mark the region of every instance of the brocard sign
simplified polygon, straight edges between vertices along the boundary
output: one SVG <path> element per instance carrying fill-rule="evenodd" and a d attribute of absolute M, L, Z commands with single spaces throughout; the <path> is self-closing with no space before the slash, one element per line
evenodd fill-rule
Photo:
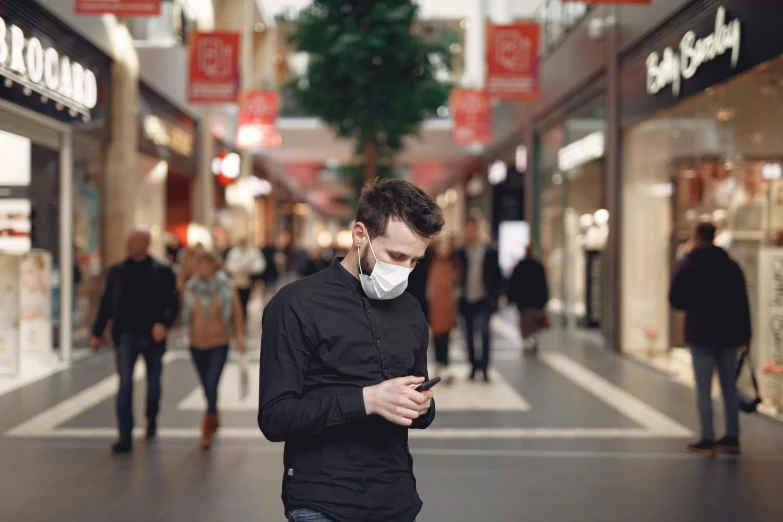
<path fill-rule="evenodd" d="M 693 30 L 687 32 L 683 37 L 677 49 L 670 47 L 665 48 L 660 56 L 657 52 L 651 53 L 646 60 L 647 76 L 647 93 L 652 96 L 671 84 L 675 96 L 679 95 L 682 81 L 693 78 L 701 66 L 726 54 L 730 54 L 731 68 L 736 68 L 739 58 L 741 29 L 739 18 L 727 22 L 725 8 L 719 7 L 716 13 L 714 31 L 710 34 L 699 38 Z"/>
<path fill-rule="evenodd" d="M 8 88 L 14 83 L 39 94 L 57 104 L 58 109 L 68 108 L 74 117 L 78 112 L 86 122 L 91 119 L 91 110 L 96 107 L 98 100 L 98 85 L 95 73 L 76 62 L 53 47 L 44 47 L 38 37 L 26 35 L 22 29 L 15 25 L 7 25 L 4 19 L 0 16 L 0 76 L 5 77 L 5 83 Z"/>

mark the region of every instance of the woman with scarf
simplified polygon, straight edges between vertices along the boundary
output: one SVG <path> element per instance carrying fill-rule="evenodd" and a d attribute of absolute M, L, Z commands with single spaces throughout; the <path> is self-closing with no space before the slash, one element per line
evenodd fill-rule
<path fill-rule="evenodd" d="M 187 282 L 184 293 L 183 322 L 187 332 L 193 361 L 204 389 L 208 407 L 203 419 L 201 444 L 204 449 L 208 449 L 219 426 L 217 406 L 218 385 L 223 368 L 227 359 L 230 341 L 235 340 L 238 353 L 243 354 L 246 350 L 243 329 L 243 316 L 240 302 L 228 276 L 220 267 L 220 258 L 207 250 L 196 253 L 194 260 L 194 275 Z"/>

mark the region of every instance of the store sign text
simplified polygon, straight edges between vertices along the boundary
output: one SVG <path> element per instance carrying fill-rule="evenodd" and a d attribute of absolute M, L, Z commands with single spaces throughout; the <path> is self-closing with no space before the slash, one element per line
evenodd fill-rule
<path fill-rule="evenodd" d="M 679 95 L 682 81 L 694 77 L 699 67 L 731 51 L 731 68 L 736 68 L 738 62 L 740 46 L 740 19 L 735 19 L 726 23 L 726 13 L 725 8 L 719 7 L 716 14 L 714 32 L 701 39 L 697 38 L 694 31 L 687 32 L 683 37 L 679 45 L 679 51 L 669 47 L 665 48 L 661 56 L 657 53 L 651 53 L 646 60 L 647 76 L 647 94 L 654 95 L 670 84 L 675 96 Z"/>
<path fill-rule="evenodd" d="M 21 28 L 15 25 L 8 26 L 4 19 L 0 16 L 0 75 L 6 77 L 6 85 L 10 86 L 13 81 L 25 88 L 38 93 L 55 102 L 60 106 L 71 109 L 74 117 L 78 112 L 86 120 L 90 120 L 90 111 L 98 104 L 98 86 L 95 74 L 78 63 L 70 60 L 68 56 L 61 56 L 57 50 L 51 47 L 44 48 L 40 40 L 35 37 L 27 38 Z"/>
<path fill-rule="evenodd" d="M 186 157 L 190 157 L 193 153 L 193 135 L 184 130 L 172 125 L 158 117 L 153 115 L 147 115 L 144 120 L 144 133 L 145 137 L 157 145 L 167 148 L 180 155 Z"/>
<path fill-rule="evenodd" d="M 605 137 L 603 131 L 597 131 L 567 145 L 558 151 L 558 167 L 561 172 L 566 172 L 585 164 L 603 157 L 605 150 Z"/>

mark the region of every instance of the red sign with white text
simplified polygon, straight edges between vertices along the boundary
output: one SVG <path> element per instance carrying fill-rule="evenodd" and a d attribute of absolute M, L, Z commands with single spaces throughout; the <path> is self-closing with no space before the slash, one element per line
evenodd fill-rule
<path fill-rule="evenodd" d="M 454 89 L 451 95 L 450 104 L 453 124 L 452 135 L 452 141 L 456 144 L 462 145 L 473 144 L 492 144 L 492 115 L 490 98 L 485 91 L 472 89 Z"/>
<path fill-rule="evenodd" d="M 278 91 L 269 91 L 255 90 L 253 91 L 243 91 L 240 95 L 240 109 L 237 127 L 236 140 L 236 146 L 241 149 L 262 148 L 276 148 L 281 146 L 282 140 L 281 136 L 275 125 L 279 110 L 280 98 Z"/>
<path fill-rule="evenodd" d="M 190 46 L 189 79 L 187 89 L 188 102 L 202 104 L 236 103 L 239 89 L 239 75 L 238 64 L 240 44 L 240 34 L 236 32 L 211 32 L 207 33 L 193 33 Z"/>
<path fill-rule="evenodd" d="M 75 0 L 74 8 L 75 14 L 86 15 L 95 15 L 112 14 L 117 16 L 138 17 L 158 17 L 161 13 L 161 0 Z"/>
<path fill-rule="evenodd" d="M 538 23 L 525 23 L 510 25 L 496 25 L 491 27 L 489 31 L 487 49 L 487 90 L 491 98 L 495 98 L 518 101 L 531 101 L 539 98 L 538 52 L 540 32 Z"/>

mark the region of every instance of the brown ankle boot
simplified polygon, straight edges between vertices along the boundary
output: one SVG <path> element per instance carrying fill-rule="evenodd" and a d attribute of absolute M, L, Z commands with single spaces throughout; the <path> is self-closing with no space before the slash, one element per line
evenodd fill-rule
<path fill-rule="evenodd" d="M 207 428 L 211 437 L 217 432 L 219 425 L 219 419 L 217 414 L 207 414 Z"/>
<path fill-rule="evenodd" d="M 209 449 L 211 445 L 212 441 L 212 437 L 214 432 L 211 428 L 210 415 L 206 413 L 203 418 L 202 425 L 201 447 L 205 449 Z"/>
<path fill-rule="evenodd" d="M 218 430 L 220 426 L 220 420 L 218 412 L 213 415 L 214 419 L 214 432 L 212 433 L 216 433 Z"/>

